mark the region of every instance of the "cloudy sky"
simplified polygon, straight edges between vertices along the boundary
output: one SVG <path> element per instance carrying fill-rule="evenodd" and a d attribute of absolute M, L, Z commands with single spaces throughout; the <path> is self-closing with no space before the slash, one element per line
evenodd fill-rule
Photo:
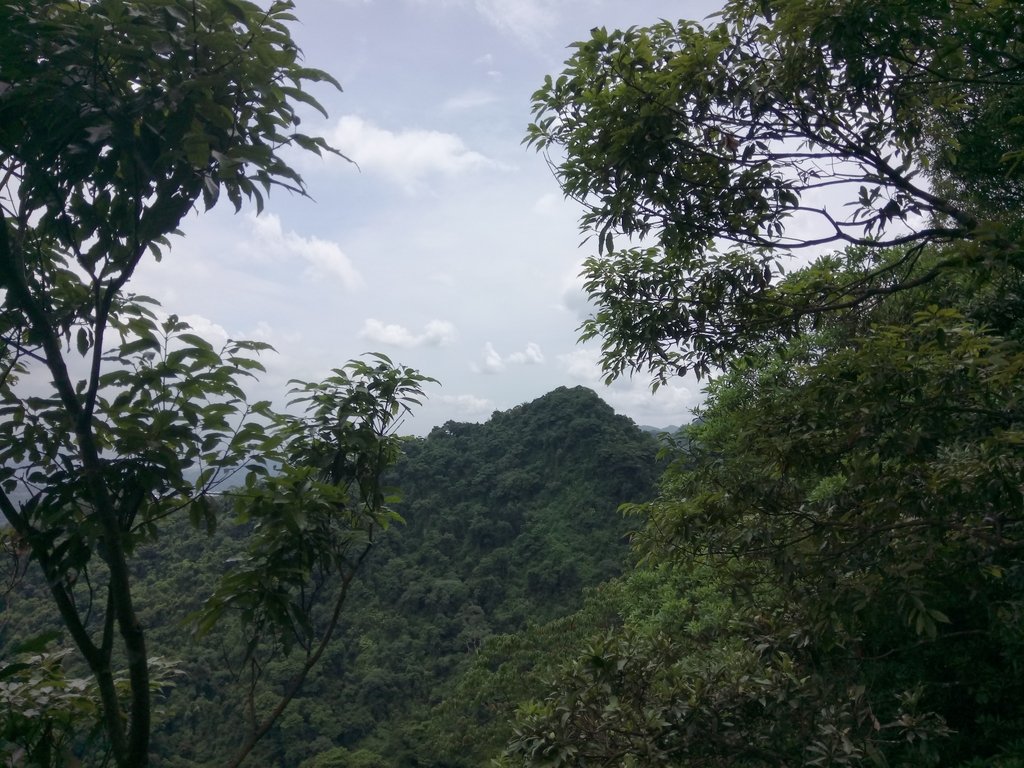
<path fill-rule="evenodd" d="M 277 193 L 259 218 L 250 210 L 235 214 L 226 206 L 190 219 L 169 257 L 140 271 L 133 288 L 154 297 L 212 339 L 229 337 L 264 340 L 276 347 L 256 396 L 278 399 L 290 378 L 315 379 L 363 352 L 380 351 L 441 381 L 428 389 L 429 400 L 403 431 L 422 435 L 447 420 L 478 421 L 564 385 L 590 385 L 618 411 L 641 423 L 661 426 L 685 422 L 700 397 L 700 384 L 680 379 L 651 397 L 646 376 L 604 387 L 599 380 L 596 345 L 579 346 L 577 328 L 588 310 L 577 276 L 581 262 L 591 251 L 577 228 L 578 209 L 564 199 L 543 158 L 520 144 L 530 117 L 530 96 L 547 74 L 559 73 L 573 41 L 586 38 L 592 26 L 622 27 L 669 18 L 704 19 L 718 3 L 626 0 L 298 0 L 294 34 L 310 65 L 327 70 L 344 85 L 342 94 L 324 86 L 314 92 L 330 113 L 329 121 L 311 113 L 303 122 L 308 132 L 320 133 L 358 164 L 296 156 L 313 200 Z"/>

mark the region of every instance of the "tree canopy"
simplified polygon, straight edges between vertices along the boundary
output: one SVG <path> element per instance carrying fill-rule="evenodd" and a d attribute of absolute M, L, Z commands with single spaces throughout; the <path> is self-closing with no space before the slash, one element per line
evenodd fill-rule
<path fill-rule="evenodd" d="M 1021 16 L 1015 3 L 908 0 L 892 3 L 734 0 L 726 5 L 717 24 L 665 23 L 622 31 L 593 30 L 591 39 L 578 44 L 565 70 L 534 94 L 534 115 L 526 142 L 549 153 L 563 191 L 586 206 L 581 226 L 596 238 L 599 254 L 585 262 L 584 278 L 599 311 L 584 325 L 584 337 L 602 337 L 609 378 L 631 369 L 651 369 L 657 380 L 691 369 L 703 375 L 754 343 L 796 333 L 825 313 L 871 304 L 879 297 L 929 280 L 947 266 L 1019 258 L 1022 157 Z M 780 284 L 777 278 L 805 254 L 859 245 L 870 253 L 896 246 L 903 256 L 875 263 L 870 255 L 863 271 Z M 929 246 L 944 255 L 923 266 L 920 259 Z"/>
<path fill-rule="evenodd" d="M 0 737 L 16 738 L 28 759 L 53 764 L 91 738 L 100 762 L 147 764 L 154 688 L 169 683 L 147 646 L 130 565 L 178 513 L 210 528 L 230 509 L 244 534 L 236 560 L 192 619 L 201 632 L 227 620 L 245 677 L 244 730 L 233 764 L 243 761 L 324 656 L 361 685 L 360 695 L 330 715 L 304 708 L 281 729 L 317 741 L 320 764 L 443 764 L 466 759 L 498 732 L 486 718 L 523 696 L 501 766 L 1016 766 L 1024 763 L 1024 560 L 1024 417 L 1020 375 L 1024 367 L 1024 5 L 1006 0 L 731 0 L 711 23 L 667 22 L 621 31 L 596 30 L 537 92 L 526 142 L 547 153 L 565 193 L 585 205 L 581 225 L 597 245 L 583 272 L 595 310 L 580 331 L 602 341 L 606 378 L 647 370 L 657 386 L 686 371 L 711 378 L 699 420 L 665 446 L 670 463 L 654 500 L 626 507 L 637 520 L 597 530 L 604 510 L 579 504 L 584 486 L 558 484 L 565 463 L 595 474 L 601 498 L 631 493 L 647 479 L 649 442 L 585 405 L 589 395 L 567 389 L 482 425 L 448 423 L 423 441 L 400 442 L 393 429 L 430 380 L 381 356 L 348 364 L 323 383 L 293 382 L 296 414 L 245 401 L 244 378 L 259 373 L 262 345 L 232 340 L 220 351 L 127 286 L 142 257 L 160 255 L 191 208 L 255 200 L 275 185 L 302 192 L 302 181 L 279 155 L 285 146 L 334 151 L 298 130 L 297 103 L 316 105 L 304 84 L 331 78 L 304 66 L 287 32 L 291 3 L 260 6 L 239 0 L 49 3 L 0 1 L 0 416 L 0 509 L 14 530 L 2 541 L 16 578 L 34 560 L 92 679 L 70 682 L 43 637 L 19 644 L 20 657 L 0 666 Z M 395 516 L 384 475 L 404 446 L 409 458 L 397 471 L 418 495 L 403 507 L 423 548 L 395 544 L 368 583 L 405 613 L 374 609 L 357 621 L 386 628 L 333 655 L 327 648 L 364 557 Z M 478 651 L 459 692 L 469 713 L 457 732 L 440 736 L 417 723 L 375 732 L 375 725 Z M 568 590 L 618 572 L 615 562 L 576 562 L 574 551 L 613 552 L 631 529 L 638 564 L 588 595 L 581 611 L 515 637 L 489 637 L 529 617 L 552 617 L 525 596 L 561 601 Z M 433 506 L 439 476 L 465 498 Z M 206 701 L 183 720 L 224 711 Z M 562 437 L 549 434 L 555 412 L 567 418 Z M 89 732 L 68 738 L 76 717 L 89 719 Z M 424 647 L 439 649 L 422 669 L 413 660 Z M 234 483 L 229 504 L 211 498 Z M 46 717 L 29 716 L 48 695 Z"/>
<path fill-rule="evenodd" d="M 402 498 L 388 506 L 404 520 L 387 528 L 369 525 L 375 515 L 350 508 L 339 514 L 327 510 L 330 486 L 317 496 L 306 487 L 323 481 L 306 469 L 324 461 L 309 461 L 229 499 L 213 499 L 219 522 L 212 534 L 180 515 L 160 522 L 160 538 L 139 543 L 133 557 L 133 594 L 146 634 L 152 674 L 161 684 L 156 692 L 151 764 L 163 768 L 222 765 L 250 732 L 249 689 L 256 704 L 264 708 L 315 653 L 334 606 L 329 600 L 308 601 L 318 586 L 323 591 L 338 584 L 314 565 L 305 594 L 300 589 L 302 567 L 282 572 L 275 560 L 301 566 L 306 559 L 361 555 L 372 535 L 373 548 L 350 583 L 335 635 L 282 716 L 252 750 L 251 764 L 289 768 L 303 763 L 474 766 L 488 762 L 509 736 L 508 720 L 524 691 L 542 691 L 530 670 L 535 654 L 510 634 L 578 610 L 583 593 L 624 569 L 628 534 L 637 524 L 615 512 L 620 502 L 650 499 L 655 491 L 657 442 L 585 388 L 561 388 L 478 424 L 449 422 L 426 437 L 397 440 L 402 456 L 384 478 L 383 492 L 400 487 Z M 90 734 L 79 718 L 77 730 L 65 727 L 64 715 L 94 711 L 94 688 L 78 678 L 83 672 L 65 650 L 6 678 L 0 661 L 0 754 L 4 754 L 4 720 L 14 728 L 45 727 L 79 751 Z M 8 593 L 0 586 L 0 658 L 25 663 L 55 649 L 22 642 L 54 627 L 55 616 L 42 574 L 32 568 Z M 251 658 L 264 672 L 255 680 L 245 657 L 259 620 L 274 620 L 275 611 L 286 618 L 262 637 Z M 220 620 L 209 633 L 182 640 L 182 622 L 195 613 Z M 534 647 L 568 644 L 575 635 L 565 623 Z M 46 696 L 42 689 L 63 674 L 66 695 Z M 49 717 L 12 719 L 10 709 L 17 713 L 39 709 Z M 323 402 L 354 401 L 336 388 Z M 321 544 L 328 538 L 350 540 L 346 549 Z"/>
<path fill-rule="evenodd" d="M 1022 527 L 1024 521 L 1019 374 L 1024 361 L 1021 291 L 1024 8 L 1002 2 L 735 0 L 708 26 L 684 22 L 593 34 L 536 94 L 528 142 L 548 152 L 565 193 L 585 204 L 581 227 L 596 238 L 598 252 L 583 268 L 595 313 L 582 327 L 584 337 L 601 337 L 607 378 L 649 369 L 656 385 L 683 371 L 712 374 L 707 402 L 680 444 L 656 502 L 632 508 L 645 522 L 635 542 L 642 561 L 611 605 L 613 626 L 592 624 L 586 645 L 551 660 L 548 693 L 522 706 L 504 762 L 510 765 L 704 766 L 863 765 L 1017 766 L 1021 760 Z M 645 611 L 636 593 L 640 584 L 658 595 Z"/>
<path fill-rule="evenodd" d="M 187 509 L 196 524 L 215 524 L 213 494 L 244 480 L 238 512 L 253 521 L 252 552 L 215 595 L 201 626 L 237 608 L 250 637 L 248 662 L 263 648 L 299 644 L 314 663 L 331 634 L 350 579 L 378 530 L 390 520 L 379 477 L 396 458 L 395 424 L 416 401 L 427 378 L 384 357 L 351 363 L 322 384 L 295 383 L 300 416 L 274 414 L 267 402 L 247 403 L 243 383 L 263 369 L 256 357 L 268 345 L 235 340 L 216 350 L 178 318 L 128 290 L 132 274 L 147 255 L 160 259 L 183 218 L 196 207 L 211 209 L 223 193 L 236 210 L 251 200 L 259 211 L 273 186 L 304 194 L 303 180 L 283 157 L 290 147 L 317 153 L 336 152 L 321 138 L 301 133 L 299 107 L 322 108 L 306 87 L 319 81 L 338 86 L 328 74 L 305 66 L 288 30 L 294 3 L 277 0 L 264 7 L 246 0 L 161 0 L 157 2 L 55 2 L 2 0 L 0 9 L 0 394 L 0 510 L 14 531 L 9 549 L 41 566 L 60 616 L 91 674 L 102 738 L 94 760 L 124 766 L 147 765 L 152 721 L 151 661 L 134 597 L 130 563 L 140 543 L 156 540 L 164 519 Z M 334 617 L 318 635 L 311 622 L 307 590 L 324 597 L 323 582 L 333 576 L 340 591 Z M 63 760 L 51 747 L 49 722 L 35 736 L 20 724 L 13 727 L 29 760 Z M 285 705 L 309 669 L 305 666 L 281 698 Z M 254 712 L 250 735 L 256 739 L 265 729 Z M 6 676 L 25 671 L 19 662 L 4 669 Z"/>
<path fill-rule="evenodd" d="M 997 333 L 975 314 L 979 298 L 941 309 L 934 301 L 963 295 L 963 282 L 941 278 L 873 311 L 870 324 L 828 329 L 747 358 L 712 384 L 707 403 L 665 476 L 658 501 L 632 508 L 647 521 L 635 541 L 644 563 L 624 581 L 626 593 L 612 602 L 613 630 L 592 623 L 585 645 L 554 660 L 546 696 L 522 707 L 510 753 L 510 765 L 1018 765 L 1024 682 L 1019 663 L 1024 568 L 1020 557 L 1024 463 L 1020 447 L 1020 314 L 1011 334 Z M 1008 293 L 998 291 L 988 298 L 1004 310 Z"/>

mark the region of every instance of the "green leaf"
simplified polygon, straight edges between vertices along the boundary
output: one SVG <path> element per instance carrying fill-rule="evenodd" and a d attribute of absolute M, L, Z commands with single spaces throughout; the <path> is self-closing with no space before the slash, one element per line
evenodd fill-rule
<path fill-rule="evenodd" d="M 79 328 L 76 338 L 78 353 L 84 357 L 89 351 L 91 344 L 88 331 L 84 328 Z"/>
<path fill-rule="evenodd" d="M 119 354 L 124 357 L 135 355 L 141 352 L 152 350 L 158 351 L 162 348 L 160 344 L 156 339 L 150 338 L 142 338 L 121 345 L 119 349 Z"/>
<path fill-rule="evenodd" d="M 56 630 L 52 630 L 28 638 L 15 644 L 12 649 L 12 654 L 34 654 L 43 652 L 60 637 L 60 632 Z"/>
<path fill-rule="evenodd" d="M 233 0 L 222 0 L 222 4 L 227 11 L 234 17 L 237 22 L 244 24 L 248 24 L 248 16 L 245 9 L 238 3 Z"/>

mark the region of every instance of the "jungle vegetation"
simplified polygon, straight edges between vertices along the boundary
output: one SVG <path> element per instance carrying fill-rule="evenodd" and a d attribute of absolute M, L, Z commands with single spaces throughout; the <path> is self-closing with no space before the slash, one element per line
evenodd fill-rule
<path fill-rule="evenodd" d="M 121 122 L 73 104 L 61 118 L 82 129 L 56 140 L 33 130 L 35 96 L 65 87 L 44 61 L 90 73 L 77 48 L 24 52 L 51 39 L 36 30 L 91 35 L 78 10 L 107 24 L 105 3 L 4 5 L 0 145 L 7 180 L 3 200 L 3 505 L 13 562 L 35 566 L 85 665 L 85 677 L 38 640 L 0 675 L 63 692 L 52 718 L 7 704 L 4 737 L 28 735 L 33 758 L 49 764 L 88 741 L 119 765 L 142 765 L 176 734 L 241 721 L 262 761 L 330 766 L 1017 766 L 1024 764 L 1024 544 L 1024 384 L 1024 6 L 1004 0 L 730 0 L 714 20 L 595 31 L 536 93 L 525 143 L 547 154 L 563 192 L 585 206 L 581 226 L 594 250 L 583 271 L 594 312 L 580 332 L 601 344 L 606 379 L 647 373 L 655 387 L 688 372 L 706 380 L 706 401 L 692 425 L 664 441 L 659 466 L 651 443 L 584 393 L 564 389 L 482 425 L 448 424 L 423 440 L 397 440 L 386 414 L 413 406 L 425 377 L 383 359 L 355 363 L 327 384 L 297 384 L 308 415 L 291 421 L 243 401 L 235 379 L 257 350 L 242 343 L 218 355 L 125 292 L 134 263 L 171 233 L 184 206 L 261 195 L 259 184 L 302 186 L 273 154 L 279 140 L 326 152 L 331 148 L 291 131 L 289 99 L 302 99 L 301 81 L 327 77 L 295 66 L 279 17 L 265 16 L 272 57 L 228 56 L 232 66 L 270 67 L 183 97 L 191 123 L 168 121 L 169 74 L 125 63 L 105 79 L 147 85 L 120 89 L 143 101 Z M 194 646 L 200 666 L 180 681 L 145 652 L 133 587 L 165 567 L 133 572 L 143 554 L 159 562 L 172 510 L 213 530 L 192 551 L 206 578 L 221 562 L 208 545 L 241 547 L 244 568 L 226 570 L 198 614 L 198 629 L 230 615 L 242 665 L 207 674 L 221 648 Z M 177 2 L 148 4 L 156 42 L 201 26 L 217 51 L 257 12 L 245 2 L 201 3 L 207 26 L 177 24 Z M 343 643 L 318 644 L 330 608 L 304 600 L 319 576 L 344 589 Z M 244 456 L 256 470 L 226 516 L 211 485 Z M 29 399 L 16 386 L 31 359 L 53 372 L 54 394 Z M 76 387 L 60 366 L 74 350 L 94 361 L 93 376 Z M 282 556 L 302 562 L 283 592 L 262 578 Z M 360 390 L 359 381 L 379 387 L 357 416 L 330 407 Z M 240 671 L 258 672 L 237 705 L 220 700 Z M 286 83 L 267 104 L 244 89 L 260 77 Z M 180 767 L 219 759 L 174 748 L 159 758 Z M 242 133 L 222 124 L 221 93 L 238 106 Z M 182 710 L 170 686 L 209 685 Z M 292 705 L 264 729 L 256 711 L 274 711 L 282 689 Z M 225 428 L 250 412 L 272 431 Z M 233 408 L 225 415 L 204 398 L 212 386 Z M 372 540 L 376 550 L 359 576 L 351 566 Z M 388 477 L 404 488 L 403 501 L 389 500 Z M 159 425 L 161 441 L 131 440 Z M 113 435 L 134 451 L 110 455 Z M 378 444 L 389 460 L 366 464 Z M 296 473 L 272 471 L 284 455 Z M 153 719 L 153 689 L 166 712 Z M 108 330 L 122 346 L 101 346 Z M 183 469 L 203 467 L 198 484 Z"/>

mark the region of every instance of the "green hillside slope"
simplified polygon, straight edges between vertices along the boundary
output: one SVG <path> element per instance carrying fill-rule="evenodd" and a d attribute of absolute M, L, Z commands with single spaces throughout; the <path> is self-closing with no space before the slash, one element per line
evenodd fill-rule
<path fill-rule="evenodd" d="M 405 520 L 378 542 L 347 603 L 342 633 L 277 726 L 253 754 L 250 765 L 459 765 L 461 756 L 445 755 L 436 708 L 450 696 L 454 682 L 488 638 L 566 615 L 580 606 L 582 590 L 620 572 L 626 561 L 630 523 L 616 511 L 619 504 L 651 497 L 657 476 L 655 439 L 616 413 L 590 390 L 560 388 L 533 402 L 496 414 L 485 424 L 448 423 L 425 438 L 410 438 L 393 479 L 404 499 L 395 507 Z M 211 536 L 185 527 L 171 532 L 143 554 L 139 603 L 157 653 L 178 660 L 182 676 L 164 698 L 155 736 L 154 765 L 175 768 L 219 765 L 234 745 L 243 713 L 236 681 L 224 662 L 238 639 L 225 634 L 189 644 L 184 619 L 212 589 L 216 575 L 229 567 L 245 528 L 224 526 Z M 8 599 L 0 629 L 0 641 L 9 644 L 19 638 L 57 625 L 34 573 Z M 267 669 L 267 680 L 287 680 L 289 667 L 282 661 Z"/>

